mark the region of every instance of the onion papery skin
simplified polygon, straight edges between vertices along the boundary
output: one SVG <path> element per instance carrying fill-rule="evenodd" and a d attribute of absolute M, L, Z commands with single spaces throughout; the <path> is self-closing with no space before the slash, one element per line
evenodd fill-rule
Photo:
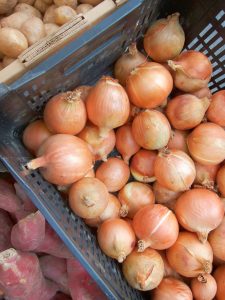
<path fill-rule="evenodd" d="M 199 163 L 205 165 L 216 165 L 221 163 L 225 158 L 225 132 L 222 127 L 216 124 L 212 123 L 204 123 L 197 126 L 190 134 L 187 139 L 187 143 L 189 151 L 194 160 Z"/>
<path fill-rule="evenodd" d="M 207 112 L 207 119 L 211 122 L 215 123 L 223 127 L 225 127 L 225 90 L 220 90 L 220 91 L 214 94 L 213 94 L 211 103 Z"/>
<path fill-rule="evenodd" d="M 216 181 L 218 189 L 222 196 L 225 197 L 225 165 L 223 165 L 219 170 L 217 174 L 217 176 Z"/>
<path fill-rule="evenodd" d="M 166 207 L 162 205 L 158 204 L 152 205 L 147 205 L 139 210 L 135 215 L 132 223 L 135 233 L 139 240 L 138 243 L 138 251 L 142 252 L 148 247 L 158 250 L 162 250 L 166 249 L 170 247 L 175 243 L 178 236 L 179 230 L 179 226 L 176 217 L 173 212 Z"/>
<path fill-rule="evenodd" d="M 224 300 L 225 290 L 225 265 L 221 265 L 223 266 L 220 266 L 214 271 L 213 276 L 215 278 L 217 285 L 217 287 L 216 300 Z"/>
<path fill-rule="evenodd" d="M 197 97 L 190 94 L 184 94 L 174 98 L 168 103 L 166 111 L 166 114 L 172 126 L 177 129 L 182 130 L 186 130 L 191 129 L 195 127 L 200 124 L 203 119 L 206 112 L 210 104 L 210 100 L 206 97 L 201 99 L 197 98 Z"/>
<path fill-rule="evenodd" d="M 125 124 L 129 116 L 130 110 L 130 105 L 128 97 L 126 92 L 122 86 L 114 79 L 110 77 L 102 77 L 97 83 L 90 91 L 87 98 L 86 102 L 86 106 L 89 120 L 94 124 L 100 128 L 100 135 L 104 136 L 110 129 L 116 128 Z"/>
<path fill-rule="evenodd" d="M 192 189 L 182 194 L 178 199 L 175 206 L 175 211 L 177 218 L 179 222 L 186 230 L 197 233 L 199 240 L 204 243 L 207 239 L 209 232 L 219 226 L 222 221 L 224 214 L 224 207 L 222 202 L 217 194 L 209 190 L 202 188 L 195 188 L 197 189 Z"/>
<path fill-rule="evenodd" d="M 180 150 L 188 154 L 188 149 L 186 141 L 187 137 L 189 132 L 187 131 L 183 131 L 175 129 L 173 130 L 171 130 L 171 136 L 167 146 L 169 149 L 173 149 Z"/>
<path fill-rule="evenodd" d="M 171 129 L 170 124 L 166 117 L 160 112 L 156 110 L 147 110 L 142 112 L 133 120 L 132 127 L 132 131 L 135 141 L 143 148 L 149 150 L 156 150 L 160 149 L 164 147 L 168 144 L 171 134 Z"/>
<path fill-rule="evenodd" d="M 81 86 L 79 86 L 74 89 L 74 92 L 78 92 L 80 95 L 80 99 L 85 102 L 86 102 L 87 97 L 92 87 L 91 86 L 83 85 Z"/>
<path fill-rule="evenodd" d="M 155 151 L 141 149 L 133 156 L 131 162 L 130 166 L 130 170 L 132 175 L 136 180 L 140 182 L 147 183 L 153 182 L 155 181 L 154 168 L 155 161 L 157 157 L 157 152 Z"/>
<path fill-rule="evenodd" d="M 185 39 L 184 31 L 179 23 L 179 13 L 175 13 L 164 19 L 160 19 L 153 23 L 149 28 L 146 33 L 144 37 L 144 48 L 146 52 L 154 61 L 159 62 L 164 62 L 175 57 L 180 54 L 184 45 Z"/>
<path fill-rule="evenodd" d="M 120 190 L 127 182 L 129 180 L 130 172 L 129 167 L 124 161 L 119 158 L 115 157 L 110 157 L 107 161 L 102 163 L 98 168 L 96 172 L 96 177 L 104 183 L 108 189 L 109 192 L 116 192 Z"/>
<path fill-rule="evenodd" d="M 138 145 L 134 139 L 132 132 L 131 125 L 127 124 L 117 129 L 116 134 L 116 147 L 118 151 L 122 156 L 123 160 L 127 163 L 129 163 L 130 158 L 136 153 L 140 150 L 140 146 Z"/>
<path fill-rule="evenodd" d="M 223 219 L 219 226 L 209 234 L 209 242 L 213 250 L 213 254 L 219 259 L 224 261 L 225 263 L 225 217 L 223 217 Z"/>
<path fill-rule="evenodd" d="M 212 270 L 213 253 L 210 244 L 207 242 L 203 244 L 199 240 L 196 234 L 188 232 L 180 232 L 177 240 L 173 246 L 166 250 L 166 255 L 170 265 L 176 272 L 183 276 L 192 278 L 200 275 L 201 274 L 210 274 Z"/>
<path fill-rule="evenodd" d="M 134 232 L 131 226 L 125 221 L 121 219 L 116 218 L 116 219 L 107 220 L 102 223 L 98 229 L 97 236 L 98 242 L 100 247 L 105 254 L 112 258 L 116 259 L 120 263 L 122 263 L 135 247 L 136 239 Z"/>
<path fill-rule="evenodd" d="M 217 290 L 217 285 L 215 280 L 213 276 L 209 274 L 204 274 L 206 275 L 202 275 L 197 278 L 192 279 L 191 284 L 191 289 L 195 300 L 213 300 L 216 294 Z"/>
<path fill-rule="evenodd" d="M 175 192 L 168 189 L 162 186 L 156 181 L 153 185 L 153 192 L 155 196 L 155 200 L 157 204 L 161 204 L 174 211 L 175 206 L 176 202 L 180 195 L 182 195 L 182 192 Z"/>
<path fill-rule="evenodd" d="M 127 217 L 132 219 L 139 209 L 145 206 L 150 204 L 154 204 L 155 200 L 155 197 L 150 186 L 146 184 L 138 182 L 131 182 L 127 184 L 119 191 L 118 198 L 121 204 L 120 215 L 122 217 Z"/>
<path fill-rule="evenodd" d="M 181 192 L 189 189 L 194 181 L 196 174 L 195 166 L 192 160 L 185 152 L 178 150 L 173 149 L 169 150 L 170 149 L 165 149 L 160 152 L 157 157 L 155 163 L 155 176 L 160 185 L 164 186 L 166 188 L 175 192 Z"/>
<path fill-rule="evenodd" d="M 197 91 L 193 92 L 192 91 L 192 95 L 193 95 L 199 98 L 207 97 L 209 100 L 210 98 L 211 100 L 212 96 L 210 89 L 209 90 L 208 86 L 206 86 Z"/>
<path fill-rule="evenodd" d="M 162 257 L 164 265 L 164 278 L 169 277 L 178 278 L 176 279 L 181 279 L 181 276 L 174 270 L 172 268 L 169 263 L 167 258 L 166 255 L 165 251 L 157 251 L 159 252 L 161 257 Z"/>
<path fill-rule="evenodd" d="M 87 115 L 85 105 L 80 96 L 81 92 L 68 92 L 64 93 L 60 93 L 49 100 L 45 107 L 44 112 L 44 120 L 46 125 L 51 132 L 57 134 L 68 134 L 75 135 L 79 133 L 84 127 L 86 123 L 87 119 Z"/>
<path fill-rule="evenodd" d="M 168 278 L 163 278 L 163 279 L 157 288 L 153 291 L 153 295 L 152 300 L 172 300 L 170 299 L 177 300 L 193 300 L 193 296 L 191 290 L 188 286 L 188 285 L 183 282 L 180 280 L 170 277 L 166 277 Z"/>
<path fill-rule="evenodd" d="M 164 268 L 163 260 L 158 252 L 152 249 L 148 248 L 142 253 L 138 252 L 136 247 L 133 252 L 129 255 L 123 263 L 122 266 L 123 275 L 131 286 L 136 289 L 143 291 L 151 290 L 157 287 L 163 278 Z"/>
<path fill-rule="evenodd" d="M 212 66 L 209 60 L 203 53 L 196 51 L 192 50 L 188 50 L 183 52 L 179 55 L 173 60 L 169 60 L 168 63 L 171 68 L 174 72 L 173 76 L 174 78 L 174 83 L 176 87 L 182 91 L 190 93 L 195 92 L 206 86 L 210 80 L 212 75 Z"/>
<path fill-rule="evenodd" d="M 106 161 L 107 159 L 108 154 L 114 149 L 116 142 L 116 138 L 114 130 L 111 130 L 106 133 L 104 137 L 100 136 L 100 132 L 98 127 L 95 126 L 90 124 L 91 125 L 87 125 L 79 134 L 78 137 L 85 141 L 86 142 L 90 145 L 90 148 L 94 156 L 95 160 L 101 160 Z"/>
<path fill-rule="evenodd" d="M 151 62 L 146 62 L 133 70 L 129 76 L 126 83 L 126 89 L 130 100 L 136 107 L 151 109 L 161 105 L 169 95 L 171 93 L 173 86 L 173 80 L 171 75 L 169 71 L 159 63 Z"/>
<path fill-rule="evenodd" d="M 195 164 L 196 172 L 195 184 L 201 185 L 212 189 L 214 186 L 216 180 L 216 176 L 218 172 L 220 165 L 203 165 L 199 163 L 196 162 Z"/>
<path fill-rule="evenodd" d="M 28 150 L 33 154 L 35 154 L 36 153 L 43 142 L 53 134 L 47 129 L 47 128 L 43 120 L 36 120 L 28 125 L 25 129 L 23 133 L 23 143 Z"/>
<path fill-rule="evenodd" d="M 31 160 L 27 165 L 28 170 L 34 170 L 39 168 L 42 175 L 45 179 L 51 183 L 58 185 L 66 185 L 71 184 L 75 182 L 83 177 L 92 169 L 93 165 L 93 158 L 92 154 L 89 149 L 87 143 L 80 139 L 76 137 L 71 135 L 62 134 L 58 134 L 50 137 L 42 144 L 38 151 L 38 158 Z"/>

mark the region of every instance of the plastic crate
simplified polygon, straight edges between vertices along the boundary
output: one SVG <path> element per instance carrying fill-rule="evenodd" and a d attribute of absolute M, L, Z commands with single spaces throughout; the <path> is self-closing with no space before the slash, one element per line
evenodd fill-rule
<path fill-rule="evenodd" d="M 3 163 L 22 186 L 35 204 L 71 251 L 80 261 L 106 294 L 109 299 L 134 300 L 145 299 L 144 295 L 128 286 L 121 273 L 119 264 L 102 253 L 97 244 L 95 237 L 81 219 L 72 213 L 55 188 L 41 177 L 37 170 L 28 176 L 23 176 L 23 165 L 32 158 L 21 143 L 21 133 L 24 127 L 41 113 L 43 106 L 49 98 L 58 92 L 71 89 L 81 84 L 92 84 L 103 74 L 112 73 L 112 64 L 128 46 L 131 42 L 141 37 L 147 26 L 159 16 L 165 16 L 178 10 L 182 16 L 181 20 L 186 33 L 186 49 L 196 49 L 201 51 L 209 57 L 214 67 L 213 78 L 210 84 L 212 92 L 225 88 L 225 11 L 224 0 L 213 1 L 209 0 L 179 0 L 164 1 L 150 0 L 130 0 L 118 10 L 80 37 L 66 46 L 60 51 L 9 86 L 0 85 L 0 135 L 1 139 L 0 148 L 0 158 Z"/>

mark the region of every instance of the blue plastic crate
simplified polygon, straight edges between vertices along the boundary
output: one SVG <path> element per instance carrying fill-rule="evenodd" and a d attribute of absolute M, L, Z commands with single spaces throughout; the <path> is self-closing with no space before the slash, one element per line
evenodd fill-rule
<path fill-rule="evenodd" d="M 46 182 L 40 175 L 38 170 L 25 177 L 22 172 L 24 164 L 32 158 L 21 142 L 21 133 L 24 127 L 33 119 L 37 118 L 49 98 L 60 91 L 69 90 L 81 84 L 92 84 L 102 75 L 112 72 L 112 64 L 117 59 L 130 43 L 142 37 L 148 25 L 160 16 L 165 16 L 178 10 L 182 16 L 181 20 L 186 32 L 186 49 L 196 49 L 202 51 L 211 59 L 214 69 L 213 77 L 210 88 L 214 92 L 225 87 L 225 13 L 224 0 L 211 1 L 207 0 L 201 1 L 189 0 L 172 1 L 154 0 L 130 0 L 98 24 L 30 71 L 9 86 L 0 85 L 0 135 L 1 139 L 0 148 L 0 159 L 18 182 L 22 185 L 34 203 L 71 251 L 80 261 L 106 294 L 109 299 L 134 300 L 145 299 L 144 295 L 128 286 L 120 270 L 120 266 L 113 260 L 105 256 L 98 247 L 95 237 L 81 219 L 72 213 L 53 185 Z"/>

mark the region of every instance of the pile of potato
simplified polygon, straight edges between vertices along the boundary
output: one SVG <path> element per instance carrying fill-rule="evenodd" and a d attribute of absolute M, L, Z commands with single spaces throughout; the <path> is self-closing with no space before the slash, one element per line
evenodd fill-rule
<path fill-rule="evenodd" d="M 0 0 L 0 60 L 0 71 L 14 61 L 23 51 L 43 38 L 57 31 L 59 27 L 71 20 L 76 14 L 84 13 L 93 8 L 93 6 L 97 5 L 103 0 L 23 0 Z"/>

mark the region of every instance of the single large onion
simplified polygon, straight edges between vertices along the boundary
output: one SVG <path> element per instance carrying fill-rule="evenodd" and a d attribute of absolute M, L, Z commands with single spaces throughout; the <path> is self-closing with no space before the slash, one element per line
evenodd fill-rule
<path fill-rule="evenodd" d="M 195 165 L 196 170 L 196 174 L 195 183 L 209 188 L 213 188 L 216 180 L 216 176 L 219 169 L 220 165 L 203 165 L 199 163 L 196 162 Z"/>
<path fill-rule="evenodd" d="M 87 142 L 90 146 L 90 148 L 93 154 L 94 154 L 95 160 L 101 160 L 106 161 L 107 159 L 107 155 L 114 149 L 116 141 L 116 138 L 114 130 L 112 130 L 108 131 L 104 137 L 100 136 L 99 128 L 91 124 L 89 124 L 79 133 L 78 137 Z"/>
<path fill-rule="evenodd" d="M 35 154 L 38 150 L 38 149 L 44 141 L 52 135 L 42 120 L 36 120 L 28 125 L 25 129 L 23 133 L 23 142 L 26 147 L 31 153 Z"/>
<path fill-rule="evenodd" d="M 160 64 L 153 62 L 146 62 L 133 70 L 127 79 L 126 88 L 131 102 L 138 107 L 145 108 L 154 108 L 162 104 L 171 92 L 173 87 L 173 80 L 171 75 L 169 71 L 164 67 Z"/>
<path fill-rule="evenodd" d="M 132 131 L 134 138 L 139 145 L 144 148 L 148 150 L 156 150 L 160 149 L 164 147 L 168 144 L 170 138 L 171 132 L 171 128 L 169 122 L 165 116 L 165 115 L 160 112 L 156 110 L 147 110 L 138 114 L 133 121 L 132 126 Z"/>
<path fill-rule="evenodd" d="M 221 265 L 223 266 L 220 266 L 214 271 L 213 276 L 215 278 L 217 285 L 217 287 L 216 300 L 224 300 L 225 290 L 225 265 Z"/>
<path fill-rule="evenodd" d="M 204 117 L 205 113 L 209 107 L 210 101 L 209 99 L 205 97 L 201 99 L 200 99 L 193 95 L 189 94 L 184 94 L 174 98 L 170 101 L 169 102 L 167 106 L 166 113 L 169 120 L 173 127 L 180 130 L 186 130 L 191 129 L 195 127 L 199 124 L 200 124 Z"/>
<path fill-rule="evenodd" d="M 70 134 L 75 135 L 81 131 L 85 127 L 87 117 L 85 105 L 80 96 L 80 92 L 67 92 L 65 93 L 61 93 L 55 96 L 49 100 L 45 107 L 44 112 L 44 120 L 49 130 L 54 133 Z"/>
<path fill-rule="evenodd" d="M 58 134 L 49 137 L 41 146 L 38 151 L 38 158 L 31 160 L 27 165 L 28 170 L 34 170 L 39 168 L 42 175 L 45 179 L 51 183 L 58 185 L 66 185 L 71 184 L 85 176 L 90 170 L 93 166 L 93 159 L 92 154 L 89 149 L 87 144 L 82 140 L 76 137 L 71 135 L 62 134 Z"/>
<path fill-rule="evenodd" d="M 195 300 L 213 300 L 216 294 L 217 290 L 217 285 L 215 280 L 213 276 L 209 274 L 204 274 L 206 275 L 201 275 L 196 278 L 192 279 L 191 284 L 191 289 Z"/>
<path fill-rule="evenodd" d="M 72 210 L 75 214 L 83 218 L 89 219 L 98 217 L 103 213 L 106 208 L 108 204 L 108 200 L 109 196 L 106 186 L 101 181 L 96 178 L 84 177 L 72 185 L 69 192 L 69 203 Z"/>
<path fill-rule="evenodd" d="M 96 178 L 97 178 L 103 182 L 106 186 L 109 192 L 115 192 L 120 190 L 127 182 L 129 178 L 130 174 L 129 166 L 122 160 L 116 157 L 110 157 L 107 161 L 102 163 L 98 168 L 96 172 Z"/>
<path fill-rule="evenodd" d="M 181 279 L 181 276 L 174 270 L 172 268 L 169 263 L 167 258 L 166 255 L 165 251 L 159 251 L 160 254 L 163 260 L 164 264 L 164 278 L 167 277 L 172 277 L 174 278 Z"/>
<path fill-rule="evenodd" d="M 86 101 L 86 106 L 89 120 L 94 124 L 100 128 L 100 132 L 103 137 L 108 131 L 114 128 L 121 126 L 126 123 L 130 112 L 130 105 L 128 97 L 123 87 L 114 79 L 110 77 L 102 77 L 95 86 L 90 91 Z"/>
<path fill-rule="evenodd" d="M 115 78 L 117 78 L 122 85 L 124 86 L 126 85 L 126 81 L 131 72 L 132 71 L 137 67 L 142 64 L 147 60 L 145 56 L 140 52 L 138 50 L 135 43 L 134 43 L 129 46 L 128 51 L 128 52 L 123 54 L 116 62 L 114 66 L 114 70 Z"/>
<path fill-rule="evenodd" d="M 207 112 L 207 117 L 209 121 L 217 124 L 221 126 L 225 127 L 225 90 L 220 90 L 220 91 L 214 94 L 213 94 L 211 103 Z"/>
<path fill-rule="evenodd" d="M 159 285 L 153 292 L 152 300 L 172 300 L 170 299 L 177 300 L 193 300 L 193 297 L 191 289 L 185 283 L 180 280 L 170 277 L 166 277 L 168 278 L 163 278 L 163 279 Z"/>
<path fill-rule="evenodd" d="M 184 32 L 179 22 L 179 13 L 175 13 L 164 19 L 160 19 L 158 20 L 150 26 L 144 38 L 144 48 L 146 52 L 154 61 L 159 62 L 166 62 L 167 60 L 172 59 L 178 55 L 179 55 L 182 50 L 185 41 L 185 37 Z"/>
<path fill-rule="evenodd" d="M 178 220 L 181 225 L 187 230 L 192 232 L 196 232 L 200 241 L 204 243 L 207 239 L 209 232 L 216 228 L 222 221 L 224 214 L 224 207 L 222 202 L 217 194 L 209 190 L 201 188 L 197 188 L 188 191 L 182 194 L 178 199 L 175 206 L 175 212 Z"/>
<path fill-rule="evenodd" d="M 154 171 L 154 167 L 155 161 L 157 157 L 157 152 L 155 151 L 141 149 L 134 155 L 131 161 L 130 168 L 131 173 L 134 178 L 138 181 L 140 182 L 147 183 L 154 182 L 155 180 Z"/>
<path fill-rule="evenodd" d="M 123 217 L 127 217 L 132 219 L 139 209 L 145 206 L 150 204 L 154 204 L 155 200 L 155 197 L 150 186 L 146 184 L 138 182 L 131 182 L 127 184 L 119 191 L 118 198 L 121 203 L 120 215 Z"/>
<path fill-rule="evenodd" d="M 197 126 L 187 138 L 187 143 L 189 151 L 194 160 L 204 165 L 215 165 L 221 163 L 225 158 L 225 131 L 219 125 L 212 123 L 204 123 Z"/>
<path fill-rule="evenodd" d="M 169 149 L 173 149 L 180 150 L 186 153 L 188 153 L 188 149 L 186 141 L 186 139 L 188 135 L 188 131 L 183 131 L 175 129 L 171 131 L 171 136 L 167 146 Z"/>
<path fill-rule="evenodd" d="M 146 291 L 151 290 L 157 287 L 163 278 L 164 270 L 164 266 L 163 261 L 159 253 L 153 249 L 147 248 L 144 252 L 140 253 L 136 248 L 126 259 L 122 265 L 122 270 L 125 277 L 129 284 L 134 288 L 142 291 Z"/>
<path fill-rule="evenodd" d="M 203 244 L 199 240 L 196 234 L 188 232 L 180 232 L 177 240 L 173 246 L 166 250 L 167 260 L 168 258 L 169 263 L 174 270 L 183 276 L 188 277 L 196 277 L 201 274 L 210 274 L 212 270 L 213 253 L 210 244 L 207 242 Z"/>
<path fill-rule="evenodd" d="M 153 191 L 155 196 L 155 200 L 157 204 L 161 204 L 167 207 L 173 211 L 177 200 L 182 193 L 183 192 L 175 192 L 168 189 L 162 186 L 156 181 L 153 185 Z"/>
<path fill-rule="evenodd" d="M 177 192 L 188 190 L 194 181 L 196 174 L 195 165 L 191 158 L 184 152 L 179 150 L 171 149 L 163 149 L 158 155 L 155 162 L 155 176 L 159 184 L 170 190 Z"/>
<path fill-rule="evenodd" d="M 107 220 L 102 223 L 98 229 L 97 236 L 99 245 L 103 252 L 107 255 L 117 260 L 121 263 L 125 260 L 127 256 L 131 253 L 135 246 L 136 240 L 134 232 L 131 226 L 125 221 L 121 219 L 116 218 L 116 219 Z"/>
<path fill-rule="evenodd" d="M 225 196 L 225 165 L 223 165 L 219 170 L 217 174 L 216 182 L 218 187 L 219 191 L 224 198 Z"/>
<path fill-rule="evenodd" d="M 117 129 L 116 134 L 116 147 L 119 152 L 122 156 L 123 160 L 127 163 L 129 163 L 130 158 L 140 149 L 140 147 L 136 142 L 134 139 L 131 128 L 131 125 L 127 124 Z"/>
<path fill-rule="evenodd" d="M 192 50 L 183 52 L 173 60 L 169 60 L 168 63 L 174 72 L 174 83 L 177 88 L 183 91 L 188 92 L 194 92 L 206 86 L 210 80 L 212 75 L 212 66 L 209 60 L 203 53 Z"/>
<path fill-rule="evenodd" d="M 209 242 L 213 250 L 213 253 L 215 257 L 224 261 L 225 261 L 225 217 L 223 217 L 223 219 L 220 225 L 214 230 L 209 234 Z"/>
<path fill-rule="evenodd" d="M 179 226 L 176 217 L 173 212 L 166 207 L 162 205 L 158 204 L 151 205 L 147 205 L 140 209 L 135 215 L 132 223 L 135 233 L 139 240 L 138 243 L 138 251 L 143 252 L 148 246 L 154 249 L 161 250 L 166 249 L 172 246 L 175 242 L 178 236 L 179 230 Z"/>

